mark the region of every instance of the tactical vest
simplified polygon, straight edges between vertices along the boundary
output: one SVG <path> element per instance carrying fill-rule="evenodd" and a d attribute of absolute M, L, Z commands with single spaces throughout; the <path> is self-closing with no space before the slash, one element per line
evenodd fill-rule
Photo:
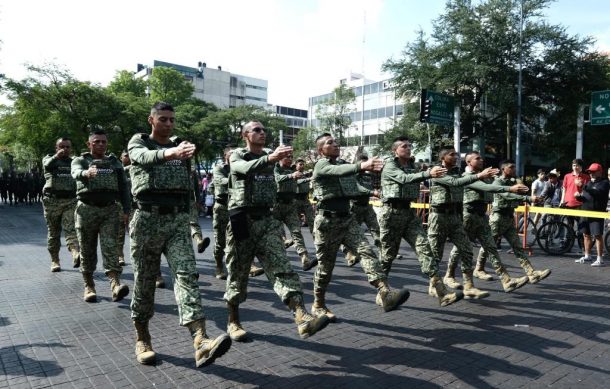
<path fill-rule="evenodd" d="M 517 199 L 507 199 L 497 194 L 493 198 L 493 210 L 500 209 L 514 209 L 519 205 L 520 201 Z M 516 180 L 513 178 L 498 177 L 493 183 L 496 184 L 506 186 L 511 186 L 516 184 Z"/>
<path fill-rule="evenodd" d="M 190 161 L 186 160 L 166 160 L 161 163 L 145 166 L 133 163 L 130 171 L 132 183 L 132 192 L 134 196 L 147 192 L 154 193 L 183 194 L 187 194 L 193 190 L 193 184 L 190 172 Z M 163 147 L 151 140 L 147 134 L 140 134 L 146 146 L 150 150 L 160 150 L 168 147 Z M 177 145 L 175 141 L 168 146 L 173 147 Z"/>
<path fill-rule="evenodd" d="M 313 185 L 313 191 L 315 198 L 319 201 L 335 198 L 351 198 L 358 197 L 363 195 L 358 188 L 357 173 L 345 176 L 316 176 Z M 344 160 L 337 160 L 338 165 L 347 163 Z"/>
<path fill-rule="evenodd" d="M 382 174 L 382 193 L 384 199 L 398 199 L 411 201 L 418 198 L 419 194 L 420 182 L 414 182 L 402 184 L 390 179 L 384 179 Z M 420 172 L 417 169 L 401 166 L 395 158 L 386 159 L 386 168 L 394 169 L 398 169 L 408 174 L 416 174 Z"/>
<path fill-rule="evenodd" d="M 288 179 L 281 181 L 276 181 L 278 186 L 278 193 L 296 193 L 297 189 L 297 185 L 296 180 L 292 179 Z M 277 173 L 282 175 L 291 174 L 295 172 L 290 169 L 283 168 L 279 166 L 276 169 Z"/>
<path fill-rule="evenodd" d="M 276 202 L 277 185 L 275 179 L 273 165 L 268 165 L 263 169 L 251 174 L 243 175 L 232 174 L 230 182 L 229 191 L 231 205 L 230 208 L 253 207 L 268 208 L 273 207 Z M 251 154 L 247 149 L 244 148 L 233 151 L 240 154 L 245 161 L 255 160 L 257 156 Z"/>
<path fill-rule="evenodd" d="M 308 194 L 310 189 L 310 180 L 306 180 L 306 181 L 299 183 L 297 183 L 297 193 L 300 194 Z"/>
<path fill-rule="evenodd" d="M 450 186 L 444 185 L 432 179 L 430 188 L 431 204 L 433 206 L 439 206 L 445 204 L 462 203 L 464 199 L 464 186 Z M 459 178 L 459 170 L 454 168 L 447 175 L 452 177 Z"/>
<path fill-rule="evenodd" d="M 114 155 L 110 155 L 109 157 L 102 159 L 93 159 L 92 154 L 87 154 L 82 157 L 89 163 L 89 166 L 96 166 L 97 170 L 96 176 L 82 181 L 78 181 L 77 185 L 78 187 L 77 194 L 89 193 L 112 192 L 118 193 L 119 190 L 118 181 L 117 165 L 118 161 Z"/>
<path fill-rule="evenodd" d="M 464 187 L 464 203 L 482 202 L 488 204 L 492 203 L 494 199 L 493 193 L 484 191 L 478 191 L 468 187 Z M 487 178 L 483 180 L 484 183 L 489 184 L 493 182 L 493 179 Z M 471 172 L 464 172 L 463 176 L 473 175 L 477 173 Z"/>
<path fill-rule="evenodd" d="M 71 165 L 72 159 L 70 158 L 66 160 L 57 160 L 55 165 L 50 172 L 45 172 L 44 174 L 46 181 L 44 187 L 44 191 L 59 192 L 76 192 L 76 182 L 71 175 Z"/>
<path fill-rule="evenodd" d="M 223 178 L 229 177 L 230 172 L 230 168 L 228 164 L 223 164 L 222 167 L 215 167 L 214 172 L 213 184 L 214 190 L 214 194 L 216 198 L 220 198 L 227 197 L 229 192 L 228 187 L 228 183 L 224 185 L 221 184 L 220 181 Z"/>

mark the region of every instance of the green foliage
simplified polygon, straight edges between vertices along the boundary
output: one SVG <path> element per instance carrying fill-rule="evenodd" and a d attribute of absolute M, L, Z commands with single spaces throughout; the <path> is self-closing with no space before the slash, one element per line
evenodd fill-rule
<path fill-rule="evenodd" d="M 345 84 L 341 84 L 333 90 L 333 94 L 329 99 L 323 102 L 317 107 L 316 116 L 320 123 L 320 128 L 325 132 L 329 132 L 338 138 L 340 145 L 344 145 L 344 132 L 351 124 L 351 119 L 349 114 L 355 110 L 354 104 L 355 100 L 355 92 Z"/>
<path fill-rule="evenodd" d="M 306 128 L 300 129 L 292 144 L 293 149 L 294 159 L 302 158 L 306 161 L 306 165 L 312 165 L 315 161 L 317 153 L 315 140 L 318 135 L 323 132 L 313 127 L 308 127 Z"/>
<path fill-rule="evenodd" d="M 136 97 L 145 97 L 146 93 L 147 83 L 143 79 L 134 77 L 134 73 L 126 70 L 120 70 L 122 71 L 117 71 L 114 80 L 108 85 L 107 89 L 112 93 L 116 95 L 127 94 Z"/>
<path fill-rule="evenodd" d="M 453 95 L 461 105 L 461 122 L 462 136 L 468 140 L 481 136 L 489 143 L 497 143 L 500 153 L 505 153 L 504 142 L 507 117 L 516 118 L 518 73 L 520 58 L 519 28 L 521 11 L 519 1 L 487 0 L 474 3 L 469 0 L 448 1 L 444 13 L 434 21 L 432 34 L 428 39 L 422 31 L 414 41 L 407 44 L 399 60 L 387 60 L 382 69 L 393 73 L 398 95 L 408 101 L 417 95 L 421 87 Z M 548 24 L 542 17 L 544 9 L 550 4 L 551 0 L 523 0 L 523 15 L 524 23 L 522 35 L 523 93 L 522 111 L 523 125 L 528 133 L 528 141 L 538 147 L 549 146 L 561 158 L 572 158 L 577 105 L 589 101 L 590 91 L 607 89 L 610 85 L 608 75 L 609 59 L 592 51 L 592 38 L 570 37 L 563 27 Z M 419 147 L 423 136 L 417 115 L 404 115 L 396 131 L 406 131 Z M 451 138 L 452 129 L 434 129 L 433 137 L 444 136 Z M 412 112 L 418 107 L 419 101 L 407 104 Z"/>
<path fill-rule="evenodd" d="M 153 70 L 148 82 L 150 93 L 150 98 L 152 102 L 164 101 L 174 106 L 175 107 L 183 103 L 192 96 L 194 89 L 193 85 L 178 71 L 172 68 L 164 67 L 155 67 Z"/>

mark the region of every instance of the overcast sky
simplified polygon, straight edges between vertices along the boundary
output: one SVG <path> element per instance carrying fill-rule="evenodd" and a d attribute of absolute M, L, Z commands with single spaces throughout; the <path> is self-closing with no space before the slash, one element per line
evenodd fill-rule
<path fill-rule="evenodd" d="M 269 80 L 268 103 L 307 109 L 308 97 L 330 92 L 350 71 L 363 72 L 369 79 L 380 80 L 390 76 L 381 74 L 380 65 L 390 57 L 399 58 L 404 45 L 413 39 L 418 28 L 430 31 L 431 21 L 444 11 L 445 0 L 205 0 L 193 1 L 121 0 L 89 1 L 49 0 L 0 0 L 0 72 L 18 80 L 25 76 L 24 63 L 40 65 L 48 61 L 63 65 L 78 79 L 106 85 L 120 69 L 135 71 L 138 63 L 151 65 L 154 59 L 195 67 L 200 60 L 210 67 L 222 66 L 224 71 Z M 551 23 L 565 25 L 571 34 L 590 35 L 598 39 L 598 49 L 610 51 L 610 14 L 607 0 L 559 0 L 546 12 Z"/>

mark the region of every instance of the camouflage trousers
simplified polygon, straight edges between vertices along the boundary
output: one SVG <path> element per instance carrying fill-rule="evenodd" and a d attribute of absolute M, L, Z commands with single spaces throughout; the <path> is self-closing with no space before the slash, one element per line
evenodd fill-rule
<path fill-rule="evenodd" d="M 473 265 L 472 263 L 473 251 L 472 245 L 464 230 L 461 213 L 442 213 L 430 212 L 429 219 L 428 235 L 431 248 L 434 255 L 438 258 L 442 258 L 444 250 L 445 243 L 448 237 L 457 249 L 457 254 L 461 261 L 461 268 L 462 272 L 473 271 Z"/>
<path fill-rule="evenodd" d="M 202 232 L 201 228 L 199 224 L 199 209 L 196 202 L 193 199 L 191 202 L 189 217 L 189 224 L 191 233 L 191 237 L 193 237 L 198 234 L 198 235 L 202 236 Z"/>
<path fill-rule="evenodd" d="M 119 228 L 118 228 L 117 247 L 119 256 L 124 255 L 124 247 L 126 232 L 126 225 L 124 222 L 124 213 L 122 207 L 119 206 L 118 212 Z M 133 216 L 133 211 L 129 215 L 129 222 Z"/>
<path fill-rule="evenodd" d="M 364 237 L 359 224 L 357 224 L 353 215 L 347 216 L 325 216 L 319 212 L 315 219 L 314 228 L 314 234 L 318 264 L 314 277 L 314 292 L 325 291 L 332 278 L 332 274 L 336 261 L 337 251 L 342 243 L 349 251 L 359 254 L 361 259 L 360 263 L 367 277 L 368 281 L 372 284 L 380 280 L 385 281 L 387 277 L 383 271 L 380 263 L 373 250 Z"/>
<path fill-rule="evenodd" d="M 227 246 L 225 251 L 228 275 L 224 300 L 233 305 L 238 305 L 246 300 L 250 268 L 255 256 L 259 259 L 267 277 L 275 292 L 285 304 L 294 296 L 303 294 L 299 276 L 293 269 L 286 253 L 280 230 L 281 224 L 274 216 L 268 215 L 255 219 L 248 215 L 247 220 L 249 235 L 248 239 L 236 241 L 230 223 L 227 228 Z"/>
<path fill-rule="evenodd" d="M 463 224 L 465 232 L 471 241 L 476 241 L 480 242 L 482 248 L 490 257 L 492 265 L 495 269 L 504 268 L 496 246 L 496 243 L 492 236 L 492 232 L 489 223 L 488 217 L 485 215 L 480 215 L 464 211 L 463 216 Z M 451 251 L 448 267 L 453 268 L 457 265 L 458 259 L 458 251 L 455 246 Z"/>
<path fill-rule="evenodd" d="M 382 209 L 379 215 L 379 222 L 381 247 L 380 252 L 382 269 L 387 274 L 390 272 L 392 263 L 397 255 L 400 245 L 402 239 L 405 239 L 409 245 L 413 248 L 420 264 L 422 273 L 432 277 L 438 274 L 440 258 L 433 255 L 427 235 L 422 226 L 420 219 L 416 216 L 415 211 L 411 208 L 392 208 L 389 204 L 385 204 Z"/>
<path fill-rule="evenodd" d="M 116 203 L 106 206 L 101 207 L 88 205 L 78 201 L 75 212 L 75 225 L 80 247 L 81 265 L 81 272 L 86 273 L 92 273 L 96 270 L 98 258 L 97 257 L 97 244 L 99 239 L 103 262 L 103 266 L 105 273 L 114 272 L 121 275 L 122 269 L 118 262 L 117 236 L 118 234 L 118 221 L 117 217 L 119 205 Z"/>
<path fill-rule="evenodd" d="M 305 246 L 305 242 L 301 230 L 301 223 L 299 219 L 293 199 L 290 202 L 286 203 L 279 202 L 274 205 L 273 212 L 273 216 L 282 223 L 280 228 L 283 228 L 284 223 L 287 226 L 292 238 L 294 241 L 297 253 L 299 256 L 303 253 L 307 253 L 307 250 Z"/>
<path fill-rule="evenodd" d="M 313 208 L 311 204 L 307 198 L 296 198 L 294 204 L 296 209 L 297 215 L 304 214 L 306 222 L 311 234 L 313 237 L 313 233 L 314 217 Z"/>
<path fill-rule="evenodd" d="M 504 237 L 510 245 L 514 252 L 514 255 L 518 258 L 521 265 L 522 265 L 528 261 L 528 257 L 520 241 L 514 222 L 514 216 L 504 216 L 499 213 L 495 212 L 490 216 L 489 224 L 491 228 L 491 232 L 494 241 L 493 245 L 494 249 L 496 246 L 495 240 L 501 237 Z M 478 260 L 486 261 L 489 257 L 491 252 L 484 247 L 479 250 Z"/>
<path fill-rule="evenodd" d="M 213 222 L 212 222 L 214 238 L 214 259 L 218 264 L 223 258 L 226 245 L 226 237 L 227 227 L 229 220 L 229 215 L 227 206 L 219 203 L 220 202 L 216 201 L 213 208 Z"/>
<path fill-rule="evenodd" d="M 376 245 L 380 239 L 380 228 L 375 211 L 373 209 L 372 205 L 368 204 L 365 205 L 353 204 L 352 203 L 351 210 L 355 218 L 355 222 L 360 226 L 363 222 L 366 225 L 372 236 Z"/>
<path fill-rule="evenodd" d="M 75 227 L 74 215 L 76 204 L 76 199 L 60 199 L 44 197 L 43 201 L 44 217 L 48 228 L 47 245 L 48 250 L 51 255 L 56 255 L 60 252 L 61 243 L 60 239 L 61 235 L 62 228 L 65 235 L 66 243 L 69 248 L 73 247 L 78 248 L 78 242 Z"/>
<path fill-rule="evenodd" d="M 130 233 L 131 256 L 133 264 L 134 276 L 134 288 L 131 306 L 131 318 L 136 321 L 143 322 L 149 321 L 154 313 L 155 282 L 160 268 L 161 254 L 165 255 L 173 277 L 174 292 L 178 308 L 179 320 L 181 326 L 197 320 L 205 318 L 199 290 L 195 256 L 189 230 L 189 213 L 185 212 L 174 213 L 160 215 L 156 212 L 150 212 L 136 209 L 129 225 Z"/>

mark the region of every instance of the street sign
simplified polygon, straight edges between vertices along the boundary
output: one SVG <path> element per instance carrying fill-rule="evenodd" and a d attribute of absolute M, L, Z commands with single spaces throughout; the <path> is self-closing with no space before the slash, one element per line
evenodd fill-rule
<path fill-rule="evenodd" d="M 592 92 L 591 98 L 590 115 L 590 125 L 603 125 L 610 124 L 610 89 L 605 91 L 600 91 Z"/>
<path fill-rule="evenodd" d="M 423 88 L 421 101 L 422 103 L 420 120 L 424 122 L 441 125 L 442 126 L 452 126 L 454 121 L 454 108 L 455 104 L 454 97 L 437 92 L 424 89 Z"/>

